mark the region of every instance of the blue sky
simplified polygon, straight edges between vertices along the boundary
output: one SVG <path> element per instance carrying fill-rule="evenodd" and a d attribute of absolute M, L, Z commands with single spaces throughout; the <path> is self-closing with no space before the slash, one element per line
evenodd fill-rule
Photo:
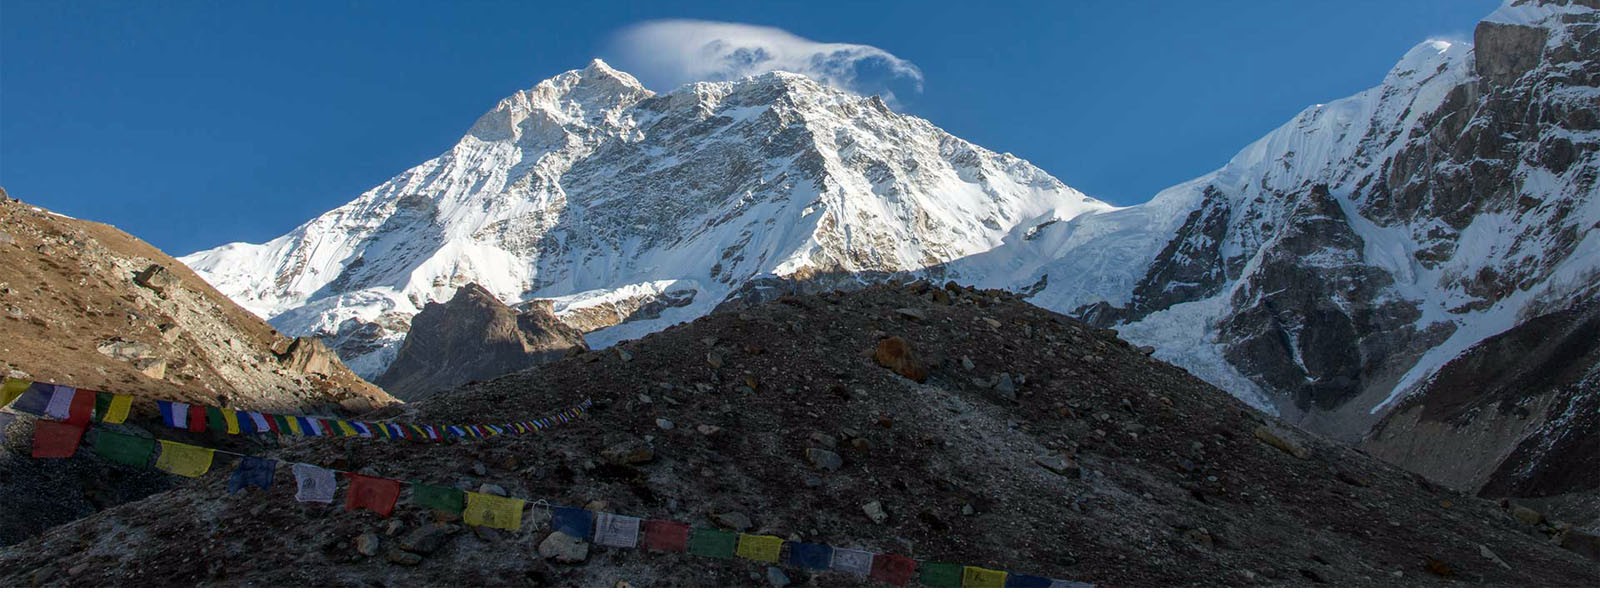
<path fill-rule="evenodd" d="M 1070 185 L 1115 204 L 1140 203 L 1161 189 L 1207 172 L 1309 104 L 1343 97 L 1376 84 L 1408 48 L 1430 37 L 1469 39 L 1474 23 L 1497 7 L 1499 0 L 1181 0 L 838 2 L 435 2 L 47 2 L 0 0 L 0 183 L 14 196 L 67 214 L 112 223 L 176 255 L 230 242 L 267 240 L 448 149 L 480 114 L 512 92 L 601 55 L 623 69 L 649 58 L 655 38 L 618 33 L 659 19 L 699 19 L 774 27 L 810 40 L 866 45 L 913 66 L 920 75 L 884 78 L 899 107 L 983 146 L 1027 158 Z M 675 79 L 647 64 L 646 84 Z"/>

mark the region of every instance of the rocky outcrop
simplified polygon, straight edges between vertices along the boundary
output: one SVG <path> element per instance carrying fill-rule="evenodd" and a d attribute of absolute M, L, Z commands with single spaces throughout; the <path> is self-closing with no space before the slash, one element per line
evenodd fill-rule
<path fill-rule="evenodd" d="M 376 383 L 397 397 L 413 400 L 475 380 L 485 380 L 558 359 L 573 350 L 587 348 L 581 332 L 565 324 L 553 314 L 549 303 L 537 302 L 525 304 L 521 313 L 507 306 L 481 285 L 470 283 L 458 289 L 449 302 L 429 304 L 415 317 L 396 358 Z"/>
<path fill-rule="evenodd" d="M 154 398 L 275 412 L 359 412 L 395 403 L 392 397 L 353 374 L 319 344 L 296 341 L 281 334 L 210 287 L 183 264 L 147 244 L 109 226 L 70 218 L 19 202 L 0 202 L 0 337 L 0 374 L 136 396 L 128 428 L 146 428 L 156 420 Z M 11 544 L 53 526 L 169 488 L 168 478 L 150 471 L 115 466 L 86 451 L 58 462 L 29 459 L 31 417 L 21 417 L 0 447 L 0 545 Z"/>

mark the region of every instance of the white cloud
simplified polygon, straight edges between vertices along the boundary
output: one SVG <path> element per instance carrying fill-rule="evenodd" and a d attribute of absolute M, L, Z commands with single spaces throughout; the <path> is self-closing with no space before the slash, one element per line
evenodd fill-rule
<path fill-rule="evenodd" d="M 646 85 L 662 91 L 690 82 L 731 80 L 772 71 L 787 71 L 803 74 L 831 86 L 864 95 L 876 94 L 892 100 L 896 91 L 921 92 L 923 79 L 921 71 L 912 63 L 879 48 L 860 44 L 815 42 L 777 28 L 735 23 L 689 20 L 657 20 L 630 26 L 612 35 L 606 57 L 614 64 L 640 78 Z"/>

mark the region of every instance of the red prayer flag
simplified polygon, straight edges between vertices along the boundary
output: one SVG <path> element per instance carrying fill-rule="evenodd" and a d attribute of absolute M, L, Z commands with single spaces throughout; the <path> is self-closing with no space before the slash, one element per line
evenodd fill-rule
<path fill-rule="evenodd" d="M 35 424 L 34 437 L 33 458 L 71 458 L 75 453 L 85 429 L 84 425 L 76 425 L 60 422 L 38 420 Z"/>
<path fill-rule="evenodd" d="M 373 477 L 349 473 L 350 483 L 346 503 L 346 509 L 352 511 L 361 508 L 366 508 L 386 518 L 390 516 L 400 493 L 400 481 Z"/>
<path fill-rule="evenodd" d="M 200 405 L 189 405 L 188 431 L 193 432 L 204 432 L 206 429 L 206 423 L 207 419 L 205 407 Z"/>
<path fill-rule="evenodd" d="M 908 557 L 891 554 L 876 554 L 873 559 L 869 577 L 873 580 L 898 586 L 905 586 L 909 584 L 916 567 L 916 561 Z"/>
<path fill-rule="evenodd" d="M 647 520 L 642 525 L 642 540 L 641 547 L 646 549 L 676 552 L 686 552 L 691 527 L 687 524 L 660 520 Z"/>
<path fill-rule="evenodd" d="M 89 423 L 96 403 L 96 390 L 77 389 L 69 404 L 69 416 L 64 422 L 75 425 L 85 425 Z"/>

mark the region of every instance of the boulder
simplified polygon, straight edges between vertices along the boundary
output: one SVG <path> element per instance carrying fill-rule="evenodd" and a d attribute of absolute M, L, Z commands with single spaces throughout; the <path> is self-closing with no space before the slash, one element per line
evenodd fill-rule
<path fill-rule="evenodd" d="M 399 547 L 403 550 L 424 555 L 432 554 L 441 548 L 458 530 L 455 526 L 444 524 L 430 523 L 419 528 L 406 535 L 400 542 Z"/>
<path fill-rule="evenodd" d="M 1302 460 L 1310 459 L 1310 451 L 1290 440 L 1285 436 L 1262 424 L 1254 430 L 1254 437 L 1258 440 Z"/>
<path fill-rule="evenodd" d="M 873 355 L 875 361 L 881 366 L 889 368 L 898 374 L 919 383 L 924 382 L 928 376 L 928 372 L 926 368 L 913 352 L 908 342 L 900 337 L 894 335 L 879 342 Z"/>
<path fill-rule="evenodd" d="M 549 534 L 538 546 L 537 550 L 540 556 L 546 559 L 565 564 L 572 564 L 584 562 L 588 558 L 589 543 L 557 530 Z"/>
<path fill-rule="evenodd" d="M 165 297 L 166 292 L 180 284 L 178 278 L 165 268 L 159 265 L 153 264 L 134 276 L 134 282 L 138 285 L 150 289 Z"/>

